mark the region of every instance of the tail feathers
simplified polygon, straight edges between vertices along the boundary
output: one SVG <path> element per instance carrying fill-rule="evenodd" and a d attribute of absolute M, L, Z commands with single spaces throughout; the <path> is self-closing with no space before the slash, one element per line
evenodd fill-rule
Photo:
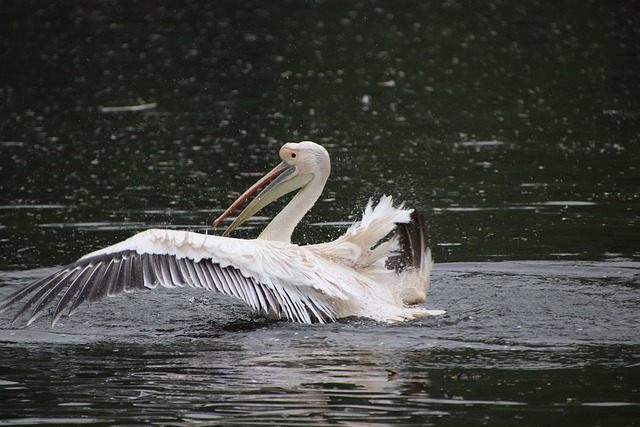
<path fill-rule="evenodd" d="M 395 270 L 400 273 L 409 268 L 422 269 L 425 263 L 430 263 L 428 245 L 428 240 L 426 232 L 426 221 L 424 213 L 414 209 L 410 216 L 410 222 L 396 224 L 396 233 L 400 248 L 399 254 L 393 257 L 389 257 L 386 263 L 387 268 Z"/>

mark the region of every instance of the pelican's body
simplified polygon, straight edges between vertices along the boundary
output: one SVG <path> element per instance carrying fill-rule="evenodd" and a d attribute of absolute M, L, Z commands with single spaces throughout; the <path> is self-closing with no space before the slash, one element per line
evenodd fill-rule
<path fill-rule="evenodd" d="M 44 313 L 44 309 L 60 295 L 52 314 L 54 324 L 67 308 L 72 315 L 80 303 L 126 292 L 141 291 L 158 287 L 193 286 L 220 292 L 239 298 L 266 315 L 304 323 L 325 322 L 348 316 L 368 317 L 380 321 L 399 321 L 442 312 L 426 310 L 414 305 L 425 300 L 432 266 L 421 216 L 410 209 L 393 206 L 391 197 L 383 197 L 375 207 L 369 202 L 360 221 L 352 225 L 342 236 L 332 242 L 303 246 L 289 242 L 294 228 L 319 197 L 330 172 L 329 154 L 320 145 L 306 141 L 298 144 L 287 143 L 279 152 L 283 162 L 244 194 L 214 223 L 215 226 L 269 179 L 276 178 L 237 218 L 226 231 L 225 235 L 276 198 L 300 188 L 289 204 L 273 219 L 257 239 L 247 240 L 182 231 L 153 229 L 139 233 L 124 241 L 89 254 L 59 271 L 17 291 L 0 304 L 0 313 L 27 295 L 32 295 L 15 317 L 14 321 L 33 307 L 30 323 Z M 379 244 L 397 226 L 399 236 Z"/>

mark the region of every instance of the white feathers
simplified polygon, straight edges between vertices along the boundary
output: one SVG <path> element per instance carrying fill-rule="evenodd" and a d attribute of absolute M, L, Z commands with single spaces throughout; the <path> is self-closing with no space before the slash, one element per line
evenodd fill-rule
<path fill-rule="evenodd" d="M 312 250 L 328 258 L 339 258 L 345 261 L 349 261 L 355 265 L 370 265 L 389 256 L 399 248 L 395 239 L 382 243 L 376 248 L 372 250 L 373 246 L 377 244 L 389 234 L 395 227 L 397 223 L 409 223 L 412 209 L 404 209 L 402 204 L 398 207 L 394 207 L 392 198 L 388 196 L 383 196 L 374 208 L 370 198 L 363 213 L 362 220 L 351 225 L 344 234 L 334 241 L 309 246 Z"/>

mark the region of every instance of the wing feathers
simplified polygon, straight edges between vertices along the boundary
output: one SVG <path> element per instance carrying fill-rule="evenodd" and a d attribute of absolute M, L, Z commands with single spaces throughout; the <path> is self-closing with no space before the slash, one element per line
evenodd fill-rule
<path fill-rule="evenodd" d="M 139 292 L 147 290 L 144 284 L 144 276 L 141 257 L 140 255 L 134 252 L 126 252 L 121 260 L 124 263 L 123 268 L 125 272 L 125 279 L 121 286 L 125 293 L 130 293 Z"/>
<path fill-rule="evenodd" d="M 35 304 L 38 303 L 38 305 L 34 311 L 29 322 L 30 323 L 37 319 L 38 308 L 42 309 L 44 306 L 38 302 L 45 300 L 49 300 L 55 296 L 63 287 L 59 284 L 64 282 L 66 280 L 73 280 L 76 275 L 77 275 L 79 268 L 75 268 L 64 272 L 67 273 L 60 276 L 62 277 L 57 277 L 51 281 L 48 282 L 33 295 L 16 315 L 13 320 L 15 321 Z"/>
<path fill-rule="evenodd" d="M 155 289 L 158 285 L 155 276 L 155 266 L 151 265 L 152 259 L 148 254 L 142 254 L 142 269 L 144 281 L 144 286 L 151 289 Z"/>
<path fill-rule="evenodd" d="M 8 296 L 0 305 L 0 313 L 4 312 L 13 304 L 22 299 L 31 293 L 35 290 L 41 287 L 46 287 L 48 282 L 55 280 L 55 278 L 64 274 L 66 274 L 64 270 L 56 273 L 56 274 L 45 277 L 39 280 L 16 291 Z M 29 308 L 28 306 L 25 310 Z M 45 290 L 41 291 L 44 292 Z"/>
<path fill-rule="evenodd" d="M 54 311 L 53 316 L 54 322 L 61 316 L 65 307 L 72 301 L 70 312 L 75 311 L 78 305 L 86 299 L 90 289 L 90 279 L 97 273 L 96 265 L 89 264 L 83 268 L 69 285 L 67 280 L 60 280 L 56 287 L 56 292 L 51 295 L 51 300 L 46 304 L 42 304 L 33 310 L 34 315 L 42 313 L 44 308 L 50 301 L 54 299 L 58 292 L 62 291 L 66 285 L 66 290 L 60 299 Z"/>
<path fill-rule="evenodd" d="M 304 323 L 332 321 L 335 317 L 335 310 L 328 302 L 306 294 L 295 288 L 261 283 L 254 278 L 245 276 L 234 266 L 222 266 L 206 257 L 197 261 L 187 258 L 178 258 L 174 255 L 139 253 L 132 250 L 98 255 L 87 257 L 25 287 L 12 294 L 0 304 L 0 313 L 5 311 L 16 302 L 28 296 L 30 297 L 14 317 L 14 323 L 31 309 L 30 324 L 46 312 L 46 308 L 60 295 L 52 310 L 52 324 L 56 323 L 66 310 L 68 315 L 74 314 L 82 303 L 96 301 L 123 293 L 147 291 L 159 287 L 190 286 L 228 294 L 244 301 L 253 308 L 268 314 Z"/>

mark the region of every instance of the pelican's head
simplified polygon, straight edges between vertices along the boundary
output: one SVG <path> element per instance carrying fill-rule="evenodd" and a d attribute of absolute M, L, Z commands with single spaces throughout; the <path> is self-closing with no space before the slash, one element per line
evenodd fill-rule
<path fill-rule="evenodd" d="M 312 182 L 316 183 L 323 187 L 330 173 L 330 158 L 326 149 L 320 145 L 310 141 L 303 141 L 299 143 L 286 143 L 280 149 L 279 154 L 282 162 L 258 181 L 240 196 L 228 209 L 213 222 L 214 228 L 241 204 L 260 188 L 270 181 L 269 185 L 256 196 L 249 205 L 245 208 L 225 231 L 222 236 L 226 236 L 232 231 L 273 201 L 295 190 L 304 188 Z"/>

